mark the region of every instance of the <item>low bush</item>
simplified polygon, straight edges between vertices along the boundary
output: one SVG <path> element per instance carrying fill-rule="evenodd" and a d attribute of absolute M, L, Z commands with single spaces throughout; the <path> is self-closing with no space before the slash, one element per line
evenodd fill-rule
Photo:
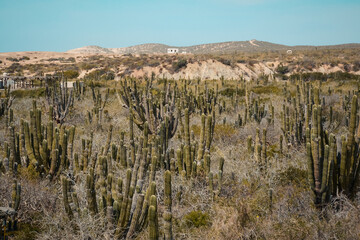
<path fill-rule="evenodd" d="M 197 211 L 192 211 L 186 215 L 184 217 L 185 224 L 189 227 L 196 227 L 196 228 L 209 225 L 210 223 L 209 219 L 210 219 L 208 214 L 203 212 L 199 210 Z"/>

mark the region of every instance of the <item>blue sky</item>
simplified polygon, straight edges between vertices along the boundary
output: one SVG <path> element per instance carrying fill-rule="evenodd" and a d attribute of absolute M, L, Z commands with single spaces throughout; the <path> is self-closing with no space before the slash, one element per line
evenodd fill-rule
<path fill-rule="evenodd" d="M 248 0 L 114 0 L 0 0 L 0 52 L 21 51 L 63 51 L 89 45 L 98 45 L 104 47 L 123 47 L 145 43 L 161 43 L 177 46 L 185 46 L 197 44 L 227 41 L 238 41 L 254 39 L 289 45 L 322 45 L 346 43 L 360 43 L 360 0 L 354 0 Z"/>

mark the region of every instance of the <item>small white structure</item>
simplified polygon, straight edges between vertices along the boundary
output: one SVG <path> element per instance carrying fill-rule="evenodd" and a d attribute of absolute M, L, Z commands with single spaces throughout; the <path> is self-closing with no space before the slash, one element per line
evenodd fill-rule
<path fill-rule="evenodd" d="M 286 53 L 290 55 L 292 54 L 292 50 L 287 50 L 287 52 Z"/>
<path fill-rule="evenodd" d="M 168 48 L 167 51 L 168 54 L 175 54 L 179 52 L 179 49 L 177 48 Z"/>

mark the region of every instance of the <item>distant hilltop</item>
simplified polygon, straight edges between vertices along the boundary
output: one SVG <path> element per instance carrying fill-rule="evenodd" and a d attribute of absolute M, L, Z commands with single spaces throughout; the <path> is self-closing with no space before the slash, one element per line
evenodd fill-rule
<path fill-rule="evenodd" d="M 243 41 L 235 41 L 205 44 L 183 47 L 171 46 L 163 44 L 154 43 L 137 45 L 128 47 L 118 48 L 106 48 L 98 46 L 87 46 L 66 51 L 69 53 L 77 53 L 100 54 L 163 54 L 168 53 L 168 49 L 173 48 L 178 49 L 178 53 L 204 54 L 219 53 L 251 52 L 277 51 L 284 50 L 303 50 L 326 49 L 356 48 L 360 48 L 360 44 L 356 43 L 334 45 L 322 46 L 288 46 L 264 41 L 260 41 L 253 39 L 255 40 Z"/>

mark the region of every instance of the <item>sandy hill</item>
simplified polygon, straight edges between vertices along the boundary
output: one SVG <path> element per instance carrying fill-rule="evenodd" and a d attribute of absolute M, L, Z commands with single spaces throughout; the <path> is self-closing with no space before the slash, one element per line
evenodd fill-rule
<path fill-rule="evenodd" d="M 360 44 L 355 43 L 351 44 L 332 45 L 324 46 L 290 46 L 272 43 L 264 41 L 260 41 L 253 39 L 255 40 L 243 41 L 235 41 L 215 43 L 179 47 L 156 43 L 144 44 L 127 47 L 117 48 L 105 48 L 97 46 L 88 46 L 70 50 L 66 52 L 73 53 L 81 53 L 104 54 L 108 53 L 113 54 L 157 54 L 166 53 L 167 49 L 171 47 L 178 48 L 180 53 L 184 52 L 196 54 L 227 53 L 248 52 L 252 52 L 275 51 L 292 49 L 301 50 L 324 49 L 349 48 L 360 48 Z"/>
<path fill-rule="evenodd" d="M 68 50 L 67 53 L 88 53 L 95 54 L 97 53 L 99 54 L 114 53 L 109 49 L 97 46 L 84 46 L 86 47 L 75 48 L 77 49 Z"/>

